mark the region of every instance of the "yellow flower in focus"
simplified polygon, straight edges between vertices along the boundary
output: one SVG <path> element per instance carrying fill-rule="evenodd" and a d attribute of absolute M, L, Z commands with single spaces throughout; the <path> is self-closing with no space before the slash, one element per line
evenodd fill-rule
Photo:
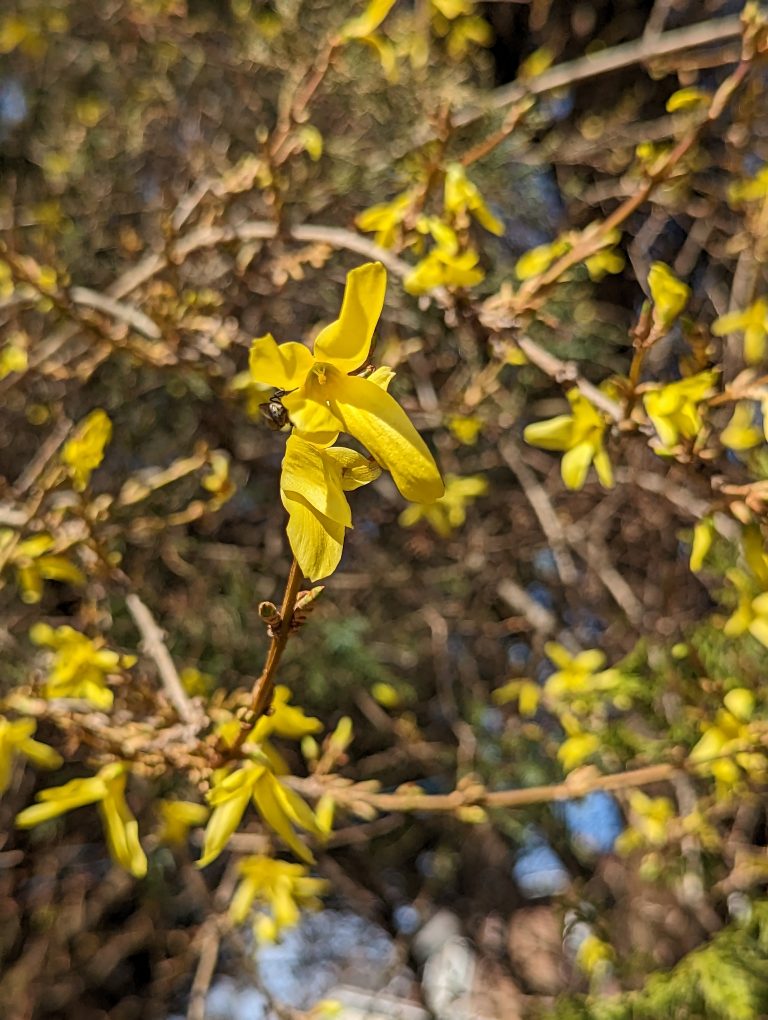
<path fill-rule="evenodd" d="M 343 492 L 353 490 L 375 479 L 381 473 L 378 465 L 354 451 L 339 447 L 323 449 L 292 433 L 287 442 L 280 482 L 281 499 L 289 517 L 287 534 L 292 551 L 304 576 L 316 580 L 327 577 L 337 568 L 342 553 L 345 530 L 352 527 L 351 509 Z"/>
<path fill-rule="evenodd" d="M 665 450 L 675 446 L 681 439 L 696 439 L 702 427 L 703 421 L 698 405 L 713 394 L 717 371 L 711 370 L 698 373 L 673 383 L 658 385 L 644 394 L 643 401 L 646 412 L 656 430 Z"/>
<path fill-rule="evenodd" d="M 240 881 L 230 904 L 229 913 L 232 924 L 242 925 L 248 917 L 255 903 L 261 908 L 254 922 L 254 933 L 259 941 L 276 941 L 284 929 L 295 926 L 299 919 L 301 909 L 318 910 L 322 905 L 320 897 L 328 891 L 328 881 L 310 877 L 306 866 L 274 859 L 259 854 L 241 858 L 237 865 Z"/>
<path fill-rule="evenodd" d="M 754 405 L 753 401 L 740 401 L 736 403 L 732 417 L 728 424 L 720 435 L 720 442 L 727 448 L 736 452 L 746 451 L 764 442 L 763 430 L 755 424 Z"/>
<path fill-rule="evenodd" d="M 112 436 L 112 424 L 106 413 L 100 408 L 90 413 L 78 427 L 74 436 L 66 442 L 63 448 L 61 458 L 68 470 L 76 491 L 81 492 L 87 487 L 91 474 L 102 462 L 105 448 Z"/>
<path fill-rule="evenodd" d="M 15 571 L 22 601 L 27 604 L 38 603 L 42 597 L 44 580 L 52 580 L 80 586 L 85 584 L 86 579 L 81 570 L 62 555 L 52 552 L 56 544 L 52 536 L 45 533 L 35 535 L 27 539 L 20 539 L 18 533 L 10 529 L 0 529 L 0 555 Z"/>
<path fill-rule="evenodd" d="M 659 328 L 666 329 L 670 327 L 679 316 L 687 304 L 691 294 L 690 288 L 676 277 L 668 265 L 662 262 L 653 262 L 650 268 L 648 278 L 648 284 L 653 304 L 654 323 Z"/>
<path fill-rule="evenodd" d="M 167 799 L 161 799 L 158 803 L 161 824 L 157 835 L 159 842 L 173 846 L 181 846 L 186 843 L 190 828 L 201 826 L 206 822 L 210 812 L 208 807 L 195 802 Z"/>
<path fill-rule="evenodd" d="M 135 664 L 135 656 L 122 656 L 117 652 L 103 647 L 103 639 L 92 639 L 66 625 L 54 629 L 50 625 L 40 622 L 31 627 L 30 638 L 34 643 L 52 649 L 55 653 L 52 667 L 43 689 L 43 696 L 47 698 L 77 698 L 87 700 L 98 709 L 107 709 L 112 706 L 114 698 L 113 692 L 107 685 L 107 676 Z"/>
<path fill-rule="evenodd" d="M 465 217 L 470 214 L 488 231 L 498 236 L 503 235 L 504 227 L 500 220 L 492 214 L 475 184 L 468 179 L 465 169 L 461 163 L 455 162 L 447 166 L 444 189 L 444 200 L 445 210 L 453 217 Z"/>
<path fill-rule="evenodd" d="M 566 486 L 573 490 L 581 489 L 585 483 L 590 465 L 594 464 L 600 483 L 606 488 L 613 487 L 613 473 L 608 455 L 604 448 L 604 438 L 608 425 L 608 419 L 576 388 L 568 390 L 567 397 L 571 405 L 572 413 L 529 425 L 524 430 L 523 437 L 529 444 L 549 450 L 564 451 L 561 466 L 561 475 Z M 601 388 L 607 391 L 608 387 L 604 384 Z"/>
<path fill-rule="evenodd" d="M 762 296 L 745 309 L 728 313 L 715 320 L 711 328 L 714 335 L 725 336 L 731 333 L 744 333 L 744 358 L 749 365 L 759 364 L 764 359 L 768 335 L 768 299 Z"/>
<path fill-rule="evenodd" d="M 280 684 L 275 686 L 270 713 L 260 718 L 249 736 L 249 742 L 257 743 L 273 735 L 287 739 L 301 740 L 304 736 L 319 733 L 324 725 L 319 719 L 307 716 L 299 706 L 289 704 L 293 694 L 287 686 Z"/>
<path fill-rule="evenodd" d="M 339 319 L 324 328 L 316 338 L 313 353 L 301 343 L 291 342 L 278 345 L 270 335 L 254 340 L 250 354 L 250 371 L 254 381 L 268 384 L 289 392 L 281 400 L 302 439 L 323 446 L 330 445 L 341 431 L 348 432 L 365 446 L 379 465 L 390 471 L 396 484 L 405 498 L 426 503 L 439 498 L 443 492 L 443 483 L 432 455 L 402 409 L 380 384 L 353 373 L 364 366 L 369 356 L 373 333 L 383 306 L 387 273 L 380 263 L 369 263 L 349 272 Z"/>
<path fill-rule="evenodd" d="M 37 726 L 36 720 L 23 718 L 12 722 L 0 714 L 0 796 L 5 792 L 10 784 L 14 759 L 18 755 L 22 755 L 39 767 L 53 769 L 60 767 L 63 763 L 61 756 L 51 747 L 32 738 Z"/>
<path fill-rule="evenodd" d="M 213 810 L 205 831 L 203 852 L 197 866 L 205 867 L 218 857 L 239 825 L 248 805 L 252 801 L 263 820 L 301 860 L 310 863 L 314 860 L 311 852 L 298 838 L 295 829 L 299 828 L 318 836 L 322 835 L 312 811 L 299 795 L 281 783 L 274 773 L 266 756 L 261 754 L 231 772 L 221 770 L 215 774 L 213 786 L 206 796 Z"/>
<path fill-rule="evenodd" d="M 16 816 L 16 825 L 21 828 L 30 828 L 82 806 L 97 803 L 111 856 L 116 863 L 138 878 L 144 877 L 147 870 L 147 860 L 139 841 L 138 824 L 125 801 L 125 789 L 128 766 L 120 761 L 105 765 L 94 777 L 73 780 L 61 786 L 46 789 L 38 793 L 36 798 L 40 803 L 26 808 Z"/>
<path fill-rule="evenodd" d="M 403 510 L 398 519 L 399 524 L 403 527 L 413 527 L 419 520 L 425 519 L 440 537 L 449 538 L 454 530 L 462 526 L 466 519 L 466 507 L 473 500 L 486 493 L 488 486 L 487 480 L 481 475 L 461 477 L 448 473 L 445 480 L 445 493 L 439 500 L 430 504 L 421 504 L 415 503 Z"/>

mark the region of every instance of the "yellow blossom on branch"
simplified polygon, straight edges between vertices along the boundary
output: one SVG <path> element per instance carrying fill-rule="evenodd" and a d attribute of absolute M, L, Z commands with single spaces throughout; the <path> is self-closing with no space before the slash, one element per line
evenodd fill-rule
<path fill-rule="evenodd" d="M 762 361 L 765 355 L 768 332 L 768 298 L 762 297 L 743 310 L 730 312 L 716 319 L 712 325 L 712 333 L 717 336 L 725 336 L 731 333 L 744 333 L 744 356 L 747 363 L 753 365 Z"/>
<path fill-rule="evenodd" d="M 735 568 L 728 571 L 726 575 L 738 592 L 738 606 L 724 625 L 723 632 L 729 636 L 739 636 L 748 632 L 768 649 L 768 590 L 757 593 L 754 581 L 741 570 Z"/>
<path fill-rule="evenodd" d="M 380 203 L 366 209 L 355 218 L 355 224 L 362 232 L 375 232 L 375 243 L 381 247 L 388 249 L 394 247 L 406 217 L 415 200 L 415 192 L 410 190 L 399 194 L 388 203 Z"/>
<path fill-rule="evenodd" d="M 37 794 L 38 804 L 26 808 L 16 816 L 16 825 L 21 828 L 30 828 L 82 806 L 96 803 L 103 824 L 110 854 L 115 862 L 139 879 L 147 872 L 147 860 L 139 841 L 138 824 L 125 801 L 125 790 L 128 766 L 120 761 L 105 765 L 94 777 L 73 780 L 61 786 L 46 789 Z"/>
<path fill-rule="evenodd" d="M 692 545 L 689 564 L 691 571 L 696 572 L 700 571 L 713 542 L 715 529 L 713 518 L 709 516 L 696 523 L 693 530 Z"/>
<path fill-rule="evenodd" d="M 136 663 L 135 656 L 125 656 L 104 647 L 102 638 L 92 639 L 66 625 L 54 629 L 50 625 L 40 622 L 31 627 L 30 636 L 34 643 L 51 649 L 55 652 L 52 666 L 43 689 L 43 696 L 47 698 L 79 698 L 87 700 L 97 708 L 108 709 L 113 704 L 114 694 L 107 684 L 107 676 Z"/>
<path fill-rule="evenodd" d="M 302 439 L 321 446 L 330 445 L 343 430 L 365 445 L 379 465 L 390 471 L 397 486 L 407 499 L 426 502 L 439 498 L 443 492 L 443 483 L 433 457 L 403 410 L 381 385 L 354 373 L 364 367 L 369 355 L 374 330 L 383 306 L 387 273 L 380 263 L 369 263 L 349 272 L 340 317 L 322 330 L 315 340 L 313 353 L 301 343 L 291 342 L 278 345 L 270 334 L 255 340 L 250 351 L 250 371 L 255 382 L 265 383 L 289 392 L 281 399 Z"/>
<path fill-rule="evenodd" d="M 714 393 L 714 385 L 718 372 L 711 370 L 698 373 L 673 383 L 656 385 L 645 392 L 643 399 L 645 409 L 666 451 L 673 447 L 682 439 L 692 440 L 697 437 L 703 425 L 703 420 L 698 406 Z"/>
<path fill-rule="evenodd" d="M 34 604 L 41 600 L 43 592 L 43 581 L 48 580 L 63 582 L 78 586 L 85 585 L 86 578 L 80 569 L 64 556 L 54 551 L 56 543 L 51 535 L 44 533 L 20 540 L 17 533 L 11 529 L 0 529 L 0 555 L 15 571 L 22 601 L 28 604 Z"/>
<path fill-rule="evenodd" d="M 613 486 L 613 473 L 608 455 L 604 448 L 604 436 L 609 424 L 606 416 L 593 405 L 579 390 L 574 388 L 567 395 L 573 413 L 529 425 L 525 429 L 523 435 L 527 443 L 549 450 L 564 451 L 561 466 L 561 474 L 566 487 L 576 490 L 583 488 L 590 465 L 594 464 L 599 480 L 604 487 L 609 488 Z M 604 385 L 601 389 L 609 389 Z"/>
<path fill-rule="evenodd" d="M 0 715 L 0 795 L 4 794 L 10 783 L 14 758 L 20 754 L 39 767 L 53 769 L 60 767 L 63 763 L 61 756 L 51 747 L 32 738 L 37 726 L 36 720 L 25 718 L 11 721 Z"/>
<path fill-rule="evenodd" d="M 275 942 L 284 929 L 292 927 L 298 922 L 301 909 L 318 910 L 322 905 L 320 898 L 328 889 L 328 881 L 310 877 L 306 866 L 258 855 L 252 855 L 238 860 L 237 869 L 240 880 L 231 902 L 229 912 L 231 921 L 237 925 L 243 924 L 256 904 L 259 908 L 253 924 L 254 934 L 259 942 Z"/>
<path fill-rule="evenodd" d="M 701 771 L 714 777 L 724 793 L 740 779 L 742 771 L 761 782 L 765 774 L 766 760 L 764 755 L 750 749 L 750 744 L 754 742 L 749 724 L 754 712 L 755 698 L 750 690 L 743 688 L 734 688 L 723 697 L 723 707 L 717 711 L 714 722 L 705 726 L 702 737 L 690 752 L 689 761 L 698 765 Z"/>
<path fill-rule="evenodd" d="M 610 690 L 617 685 L 621 677 L 617 669 L 601 670 L 607 660 L 604 653 L 597 649 L 591 649 L 572 655 L 561 645 L 555 642 L 547 642 L 543 648 L 549 658 L 558 669 L 547 678 L 543 690 L 548 698 L 554 701 L 576 698 L 585 694 Z"/>
<path fill-rule="evenodd" d="M 727 426 L 720 434 L 720 442 L 727 448 L 736 452 L 746 451 L 764 442 L 763 430 L 755 422 L 755 406 L 753 401 L 738 401 L 735 406 L 733 414 Z"/>
<path fill-rule="evenodd" d="M 71 477 L 76 491 L 81 492 L 87 487 L 91 474 L 102 462 L 105 448 L 112 436 L 112 424 L 107 414 L 100 408 L 90 413 L 79 425 L 74 436 L 66 442 L 63 448 L 61 458 Z"/>
<path fill-rule="evenodd" d="M 475 184 L 470 181 L 462 164 L 455 161 L 447 166 L 444 189 L 444 204 L 446 212 L 452 216 L 465 218 L 470 214 L 488 231 L 498 236 L 503 235 L 504 227 L 500 220 L 492 214 Z"/>
<path fill-rule="evenodd" d="M 571 772 L 598 751 L 600 747 L 600 739 L 596 734 L 587 732 L 583 730 L 580 722 L 571 713 L 566 713 L 559 719 L 566 733 L 566 737 L 559 747 L 557 753 L 557 757 L 566 773 Z"/>
<path fill-rule="evenodd" d="M 690 288 L 676 277 L 668 265 L 662 262 L 653 262 L 650 268 L 648 276 L 648 284 L 653 304 L 653 316 L 656 327 L 662 329 L 668 329 L 679 316 L 684 309 L 691 295 Z"/>
<path fill-rule="evenodd" d="M 753 177 L 735 181 L 729 186 L 728 193 L 729 202 L 734 205 L 752 201 L 761 201 L 768 197 L 768 165 L 764 165 Z"/>
<path fill-rule="evenodd" d="M 208 807 L 195 802 L 169 799 L 163 799 L 158 802 L 161 825 L 158 831 L 157 837 L 160 842 L 173 846 L 181 846 L 186 843 L 190 828 L 201 826 L 206 822 L 210 812 Z"/>
<path fill-rule="evenodd" d="M 487 480 L 482 475 L 460 477 L 449 473 L 445 479 L 445 493 L 439 500 L 430 504 L 422 504 L 414 503 L 404 509 L 397 520 L 402 527 L 411 527 L 421 520 L 426 520 L 440 537 L 447 538 L 466 521 L 466 506 L 487 491 L 488 485 Z"/>

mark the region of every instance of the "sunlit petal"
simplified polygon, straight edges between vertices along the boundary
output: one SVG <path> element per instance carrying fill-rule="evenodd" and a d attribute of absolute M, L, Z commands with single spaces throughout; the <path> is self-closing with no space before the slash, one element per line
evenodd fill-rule
<path fill-rule="evenodd" d="M 341 479 L 341 465 L 334 457 L 330 457 L 315 446 L 299 437 L 292 435 L 287 442 L 280 483 L 282 489 L 291 498 L 302 497 L 321 514 L 346 527 L 352 527 L 351 511 L 342 490 Z"/>
<path fill-rule="evenodd" d="M 373 261 L 351 271 L 347 276 L 345 292 L 339 318 L 321 331 L 315 340 L 314 351 L 317 360 L 329 363 L 344 372 L 353 371 L 364 364 L 369 354 L 373 333 L 383 308 L 386 286 L 386 271 L 381 263 Z"/>
<path fill-rule="evenodd" d="M 563 450 L 567 449 L 571 441 L 574 420 L 572 415 L 561 415 L 550 419 L 528 425 L 524 430 L 523 435 L 524 440 L 531 445 L 550 450 Z"/>
<path fill-rule="evenodd" d="M 324 516 L 307 502 L 305 498 L 298 495 L 294 498 L 282 493 L 282 502 L 289 514 L 287 533 L 290 546 L 304 577 L 314 580 L 319 580 L 333 573 L 341 559 L 345 529 L 343 525 Z"/>
<path fill-rule="evenodd" d="M 592 445 L 588 442 L 583 442 L 569 450 L 563 455 L 561 466 L 561 473 L 564 483 L 569 489 L 576 490 L 583 488 L 593 456 L 594 451 Z"/>
<path fill-rule="evenodd" d="M 302 344 L 295 342 L 287 342 L 278 345 L 270 333 L 253 341 L 249 357 L 250 376 L 255 383 L 272 386 L 281 389 L 295 389 L 303 383 L 313 363 L 312 353 Z"/>

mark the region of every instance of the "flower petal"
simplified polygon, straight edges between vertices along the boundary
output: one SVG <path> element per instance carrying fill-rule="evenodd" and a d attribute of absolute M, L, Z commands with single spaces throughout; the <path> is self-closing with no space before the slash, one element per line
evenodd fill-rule
<path fill-rule="evenodd" d="M 330 379 L 327 385 L 331 408 L 342 422 L 346 431 L 363 443 L 378 463 L 391 473 L 398 488 L 404 497 L 415 502 L 431 503 L 444 494 L 444 485 L 436 464 L 426 445 L 398 403 L 376 384 L 364 378 L 350 376 L 345 378 Z"/>
<path fill-rule="evenodd" d="M 346 527 L 352 527 L 351 511 L 342 490 L 341 475 L 342 466 L 336 459 L 300 437 L 293 435 L 287 441 L 280 482 L 281 490 L 292 499 L 303 497 L 306 502 L 321 514 Z"/>
<path fill-rule="evenodd" d="M 313 364 L 312 354 L 303 344 L 296 342 L 288 342 L 278 345 L 270 333 L 253 341 L 249 357 L 249 365 L 252 381 L 259 384 L 273 386 L 279 389 L 294 389 L 302 385 Z"/>
<path fill-rule="evenodd" d="M 290 546 L 304 576 L 312 580 L 318 580 L 328 576 L 334 572 L 341 558 L 345 529 L 343 525 L 326 517 L 308 503 L 304 497 L 298 495 L 294 498 L 282 493 L 282 502 L 289 514 L 287 533 Z"/>
<path fill-rule="evenodd" d="M 564 483 L 569 489 L 576 490 L 581 489 L 585 483 L 588 471 L 594 455 L 594 450 L 592 444 L 588 442 L 583 442 L 569 450 L 563 455 L 561 466 L 561 473 Z"/>
<path fill-rule="evenodd" d="M 550 450 L 566 450 L 572 440 L 574 419 L 572 415 L 559 415 L 554 418 L 530 424 L 524 429 L 523 436 L 524 440 L 531 445 Z"/>
<path fill-rule="evenodd" d="M 289 415 L 290 421 L 303 436 L 315 445 L 324 446 L 330 445 L 335 441 L 342 426 L 338 419 L 327 406 L 327 386 L 320 384 L 314 376 L 310 374 L 304 386 L 294 392 L 283 397 L 282 402 Z M 328 370 L 331 375 L 333 370 Z"/>
<path fill-rule="evenodd" d="M 365 264 L 351 271 L 347 276 L 346 286 L 339 318 L 321 331 L 315 341 L 314 350 L 317 361 L 326 361 L 344 372 L 351 372 L 363 365 L 369 354 L 373 333 L 383 308 L 387 280 L 385 267 L 379 262 Z"/>

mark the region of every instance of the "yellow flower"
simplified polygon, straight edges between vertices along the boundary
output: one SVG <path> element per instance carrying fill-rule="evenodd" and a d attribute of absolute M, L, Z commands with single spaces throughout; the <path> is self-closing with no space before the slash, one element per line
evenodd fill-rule
<path fill-rule="evenodd" d="M 595 282 L 599 282 L 606 274 L 616 274 L 622 271 L 626 261 L 623 254 L 614 248 L 607 248 L 586 258 L 585 263 L 590 279 Z"/>
<path fill-rule="evenodd" d="M 517 701 L 518 711 L 521 716 L 529 717 L 535 715 L 542 695 L 541 687 L 529 678 L 511 680 L 492 692 L 492 699 L 496 704 L 503 705 L 513 701 Z"/>
<path fill-rule="evenodd" d="M 739 599 L 737 607 L 724 626 L 724 633 L 729 636 L 739 636 L 748 632 L 768 649 L 768 590 L 755 595 L 755 582 L 739 569 L 731 569 L 726 575 L 738 591 Z"/>
<path fill-rule="evenodd" d="M 402 527 L 411 527 L 422 519 L 426 520 L 440 537 L 449 538 L 453 531 L 466 521 L 466 507 L 468 503 L 486 492 L 488 487 L 487 480 L 481 475 L 461 477 L 448 473 L 445 480 L 445 493 L 439 500 L 430 504 L 413 504 L 405 509 L 397 520 Z"/>
<path fill-rule="evenodd" d="M 114 861 L 139 879 L 147 872 L 147 860 L 139 842 L 138 824 L 127 805 L 124 795 L 128 766 L 120 761 L 105 765 L 94 777 L 73 780 L 61 786 L 46 789 L 37 794 L 37 800 L 41 802 L 25 809 L 16 816 L 16 824 L 21 828 L 30 828 L 84 805 L 97 804 L 104 828 L 110 853 Z"/>
<path fill-rule="evenodd" d="M 717 336 L 724 336 L 730 333 L 735 333 L 739 332 L 744 334 L 744 356 L 747 364 L 757 364 L 764 358 L 768 333 L 768 299 L 761 297 L 743 310 L 730 312 L 716 319 L 712 326 L 712 333 Z"/>
<path fill-rule="evenodd" d="M 446 420 L 447 427 L 453 436 L 460 442 L 465 445 L 474 445 L 483 427 L 483 421 L 479 418 L 471 416 L 453 415 Z"/>
<path fill-rule="evenodd" d="M 258 742 L 273 735 L 292 740 L 301 740 L 304 736 L 322 731 L 323 725 L 319 719 L 307 716 L 299 706 L 289 704 L 293 694 L 287 686 L 280 684 L 275 687 L 270 713 L 261 717 L 249 736 L 249 742 Z"/>
<path fill-rule="evenodd" d="M 290 342 L 278 345 L 270 335 L 254 340 L 250 355 L 250 368 L 253 379 L 289 391 L 282 399 L 293 424 L 305 440 L 324 446 L 332 443 L 341 431 L 347 432 L 366 446 L 378 464 L 390 471 L 397 486 L 407 499 L 426 502 L 439 498 L 443 492 L 443 483 L 432 455 L 404 412 L 393 398 L 376 382 L 351 373 L 363 367 L 369 356 L 373 332 L 383 306 L 387 273 L 381 263 L 369 263 L 349 272 L 339 319 L 323 329 L 315 340 L 313 355 L 302 343 Z"/>
<path fill-rule="evenodd" d="M 552 242 L 537 246 L 524 253 L 518 260 L 515 266 L 515 273 L 519 279 L 523 281 L 540 275 L 548 269 L 553 263 L 570 249 L 570 242 L 564 238 L 557 238 Z"/>
<path fill-rule="evenodd" d="M 640 846 L 646 845 L 661 847 L 667 843 L 670 824 L 675 817 L 675 807 L 668 797 L 649 797 L 640 790 L 630 791 L 628 797 L 632 826 L 619 836 L 616 842 L 616 850 L 620 853 L 628 853 Z"/>
<path fill-rule="evenodd" d="M 709 516 L 696 523 L 693 531 L 693 535 L 689 566 L 692 572 L 700 572 L 713 541 L 715 528 L 713 519 Z"/>
<path fill-rule="evenodd" d="M 80 569 L 73 564 L 64 556 L 50 552 L 56 544 L 52 536 L 44 533 L 20 540 L 17 533 L 10 529 L 0 529 L 0 554 L 15 570 L 22 601 L 28 604 L 38 603 L 42 597 L 44 580 L 53 580 L 79 586 L 85 584 L 85 577 Z"/>
<path fill-rule="evenodd" d="M 758 779 L 762 776 L 765 766 L 765 755 L 746 750 L 753 741 L 749 725 L 754 711 L 755 701 L 753 693 L 746 688 L 737 688 L 729 691 L 723 698 L 723 707 L 718 710 L 714 722 L 705 726 L 702 737 L 690 752 L 689 759 L 691 763 L 698 765 L 702 772 L 713 775 L 720 786 L 726 788 L 736 783 L 740 777 L 740 769 Z"/>
<path fill-rule="evenodd" d="M 61 756 L 49 746 L 32 738 L 37 726 L 36 720 L 26 718 L 10 721 L 0 714 L 0 796 L 6 791 L 10 783 L 14 758 L 18 755 L 23 755 L 39 767 L 53 769 L 60 767 L 63 763 Z"/>
<path fill-rule="evenodd" d="M 236 830 L 251 800 L 265 823 L 276 832 L 297 857 L 310 863 L 314 860 L 311 851 L 298 839 L 294 826 L 316 835 L 322 835 L 310 807 L 293 791 L 277 779 L 265 754 L 259 754 L 234 771 L 217 773 L 207 798 L 213 809 L 206 829 L 202 856 L 198 863 L 199 868 L 207 866 L 223 851 L 230 837 Z"/>
<path fill-rule="evenodd" d="M 353 39 L 361 39 L 368 36 L 378 28 L 387 16 L 397 0 L 370 0 L 365 9 L 360 15 L 347 21 L 341 28 L 339 35 L 340 41 L 347 41 Z"/>
<path fill-rule="evenodd" d="M 122 656 L 118 653 L 103 647 L 103 639 L 91 639 L 67 625 L 54 629 L 50 625 L 39 622 L 30 629 L 30 637 L 34 643 L 55 650 L 54 661 L 43 690 L 43 696 L 47 698 L 80 698 L 88 701 L 99 709 L 108 709 L 113 704 L 114 696 L 107 684 L 107 676 L 123 667 L 130 667 L 137 660 L 132 656 Z"/>
<path fill-rule="evenodd" d="M 236 867 L 241 879 L 231 902 L 229 912 L 232 923 L 238 925 L 244 923 L 256 903 L 262 908 L 254 922 L 254 933 L 260 941 L 275 941 L 285 928 L 293 927 L 298 921 L 301 909 L 317 910 L 323 906 L 319 897 L 328 891 L 328 883 L 324 880 L 309 877 L 307 866 L 274 859 L 260 855 L 253 855 L 241 859 Z"/>
<path fill-rule="evenodd" d="M 215 450 L 209 454 L 209 471 L 201 480 L 202 487 L 214 495 L 209 504 L 212 510 L 218 509 L 234 495 L 236 488 L 230 477 L 230 457 L 225 451 Z"/>
<path fill-rule="evenodd" d="M 416 195 L 411 191 L 406 191 L 396 196 L 391 202 L 377 204 L 363 211 L 355 219 L 356 226 L 363 232 L 375 232 L 375 243 L 384 248 L 392 248 L 397 241 L 399 229 L 402 225 L 409 210 L 413 204 Z"/>
<path fill-rule="evenodd" d="M 557 756 L 565 772 L 571 772 L 598 751 L 600 747 L 600 739 L 596 734 L 584 732 L 575 717 L 566 714 L 560 720 L 566 732 L 566 738 L 558 749 Z"/>
<path fill-rule="evenodd" d="M 643 398 L 645 409 L 663 445 L 667 449 L 676 445 L 680 439 L 695 439 L 702 428 L 703 422 L 698 405 L 712 394 L 717 375 L 716 371 L 704 371 L 676 382 L 657 386 L 646 392 Z"/>
<path fill-rule="evenodd" d="M 454 217 L 464 217 L 470 214 L 488 231 L 498 236 L 503 235 L 504 227 L 500 220 L 492 214 L 475 184 L 469 180 L 462 164 L 455 162 L 447 166 L 444 189 L 444 203 L 446 211 Z"/>
<path fill-rule="evenodd" d="M 604 653 L 596 649 L 586 650 L 573 656 L 562 646 L 555 642 L 547 642 L 543 648 L 550 659 L 559 669 L 549 676 L 544 686 L 544 692 L 551 699 L 558 700 L 596 691 L 604 691 L 616 686 L 620 678 L 619 670 L 613 669 L 600 671 L 606 660 Z"/>
<path fill-rule="evenodd" d="M 196 802 L 167 799 L 161 799 L 158 803 L 161 824 L 158 834 L 159 841 L 171 845 L 180 846 L 186 842 L 190 828 L 204 825 L 209 815 L 209 808 Z"/>
<path fill-rule="evenodd" d="M 527 426 L 523 434 L 526 442 L 544 449 L 565 451 L 561 465 L 561 475 L 566 486 L 570 489 L 577 490 L 583 487 L 591 464 L 594 464 L 599 480 L 604 487 L 609 488 L 613 486 L 613 474 L 609 458 L 603 444 L 608 422 L 605 416 L 584 396 L 575 387 L 566 394 L 573 410 L 570 415 L 563 415 Z"/>
<path fill-rule="evenodd" d="M 768 197 L 768 165 L 764 165 L 754 177 L 734 182 L 729 186 L 728 193 L 729 202 L 733 205 L 751 201 L 761 201 Z"/>
<path fill-rule="evenodd" d="M 462 252 L 447 247 L 436 246 L 414 268 L 404 279 L 404 288 L 408 293 L 416 295 L 424 294 L 438 287 L 459 288 L 468 288 L 474 286 L 483 280 L 485 273 L 477 266 L 479 255 L 472 248 Z"/>
<path fill-rule="evenodd" d="M 662 262 L 655 262 L 651 265 L 648 277 L 648 283 L 654 307 L 653 309 L 654 321 L 657 327 L 665 329 L 669 328 L 683 311 L 690 297 L 690 288 L 676 277 L 668 265 Z"/>
<path fill-rule="evenodd" d="M 722 445 L 736 452 L 750 450 L 764 441 L 763 430 L 755 425 L 753 401 L 744 400 L 736 403 L 732 417 L 728 424 L 719 436 Z"/>
<path fill-rule="evenodd" d="M 351 511 L 344 493 L 374 480 L 380 473 L 379 466 L 355 451 L 339 447 L 323 449 L 293 433 L 287 440 L 280 482 L 282 502 L 289 515 L 287 534 L 292 551 L 304 576 L 316 580 L 326 577 L 335 570 L 341 558 L 345 529 L 352 527 Z"/>
<path fill-rule="evenodd" d="M 80 424 L 75 434 L 64 446 L 61 457 L 62 461 L 68 469 L 76 491 L 81 492 L 87 487 L 91 474 L 102 462 L 105 448 L 112 436 L 112 424 L 106 413 L 100 409 L 92 411 Z"/>
<path fill-rule="evenodd" d="M 681 110 L 687 110 L 700 108 L 708 103 L 712 97 L 709 94 L 695 87 L 687 87 L 674 92 L 667 101 L 666 106 L 667 112 L 672 113 Z"/>

